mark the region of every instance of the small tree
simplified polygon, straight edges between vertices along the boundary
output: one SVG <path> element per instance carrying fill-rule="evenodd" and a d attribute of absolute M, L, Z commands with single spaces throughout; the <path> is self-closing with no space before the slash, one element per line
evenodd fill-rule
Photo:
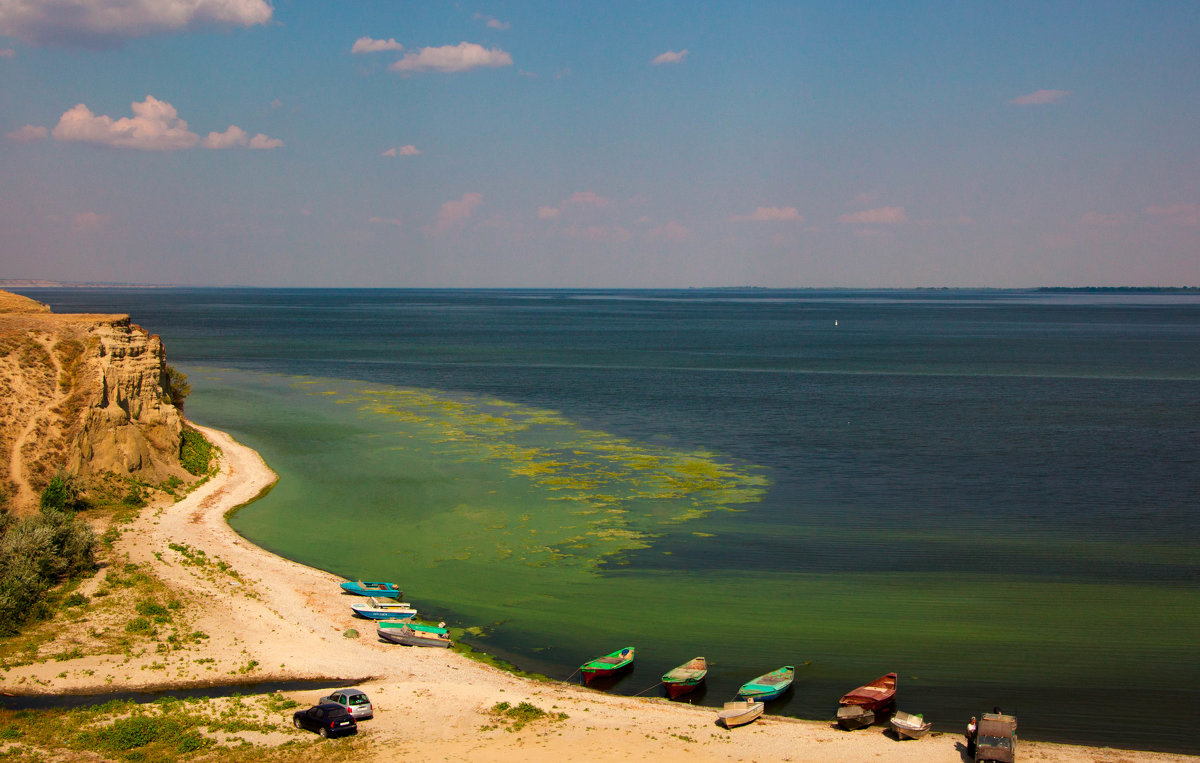
<path fill-rule="evenodd" d="M 167 384 L 167 392 L 170 402 L 182 412 L 184 408 L 184 401 L 191 391 L 190 383 L 188 383 L 186 374 L 171 366 L 166 366 Z"/>
<path fill-rule="evenodd" d="M 80 506 L 80 489 L 76 475 L 68 472 L 59 471 L 51 480 L 43 490 L 40 497 L 40 507 L 42 511 L 53 510 L 65 512 L 78 510 Z"/>

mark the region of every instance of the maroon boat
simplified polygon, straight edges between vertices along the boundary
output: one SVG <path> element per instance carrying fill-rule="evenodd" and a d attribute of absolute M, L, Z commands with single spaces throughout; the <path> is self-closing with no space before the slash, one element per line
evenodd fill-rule
<path fill-rule="evenodd" d="M 894 704 L 897 682 L 897 674 L 893 672 L 885 675 L 844 695 L 838 703 L 843 706 L 860 706 L 871 711 L 886 709 Z"/>

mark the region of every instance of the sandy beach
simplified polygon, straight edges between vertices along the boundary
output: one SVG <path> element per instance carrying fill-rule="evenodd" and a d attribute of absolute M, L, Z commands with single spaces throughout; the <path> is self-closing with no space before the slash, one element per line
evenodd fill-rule
<path fill-rule="evenodd" d="M 767 716 L 748 726 L 729 730 L 716 726 L 714 709 L 654 699 L 613 696 L 575 685 L 522 679 L 446 650 L 411 648 L 378 642 L 372 624 L 352 617 L 337 577 L 273 555 L 238 536 L 225 521 L 226 512 L 257 497 L 276 477 L 258 454 L 220 431 L 200 428 L 222 451 L 220 473 L 182 500 L 159 511 L 147 510 L 122 535 L 120 546 L 136 564 L 150 565 L 171 590 L 185 599 L 195 629 L 208 634 L 202 645 L 180 654 L 95 655 L 71 662 L 69 671 L 54 661 L 11 668 L 2 681 L 5 691 L 25 693 L 91 692 L 299 679 L 352 680 L 369 694 L 377 711 L 374 719 L 361 722 L 355 758 L 465 761 L 623 761 L 633 759 L 712 761 L 967 761 L 961 734 L 935 733 L 920 740 L 899 742 L 878 727 L 845 733 L 828 723 Z M 1190 756 L 1037 743 L 1021 740 L 1017 759 L 1071 763 L 1155 763 L 1200 759 Z M 565 718 L 535 722 L 516 732 L 497 726 L 488 710 L 500 702 L 527 703 Z M 330 743 L 305 735 L 309 758 L 319 758 Z M 315 690 L 290 693 L 297 702 L 311 703 L 324 693 Z"/>

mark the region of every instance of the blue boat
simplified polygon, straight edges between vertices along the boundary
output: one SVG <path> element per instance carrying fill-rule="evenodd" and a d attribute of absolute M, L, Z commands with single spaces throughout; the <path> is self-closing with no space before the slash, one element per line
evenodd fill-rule
<path fill-rule="evenodd" d="M 403 597 L 403 593 L 396 584 L 384 582 L 366 582 L 360 581 L 347 581 L 340 584 L 342 589 L 350 593 L 365 596 L 398 599 Z"/>
<path fill-rule="evenodd" d="M 777 698 L 791 686 L 794 678 L 794 666 L 784 666 L 776 670 L 758 677 L 742 685 L 738 692 L 737 697 L 748 700 L 765 701 Z"/>

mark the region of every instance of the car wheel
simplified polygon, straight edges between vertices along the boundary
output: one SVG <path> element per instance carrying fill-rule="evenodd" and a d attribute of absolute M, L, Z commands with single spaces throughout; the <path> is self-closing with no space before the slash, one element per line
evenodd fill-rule
<path fill-rule="evenodd" d="M 293 722 L 294 726 L 298 729 L 302 729 L 303 728 L 301 722 L 298 718 L 293 718 Z"/>
<path fill-rule="evenodd" d="M 329 738 L 329 731 L 325 727 L 321 727 L 318 731 L 319 735 L 323 738 Z"/>

